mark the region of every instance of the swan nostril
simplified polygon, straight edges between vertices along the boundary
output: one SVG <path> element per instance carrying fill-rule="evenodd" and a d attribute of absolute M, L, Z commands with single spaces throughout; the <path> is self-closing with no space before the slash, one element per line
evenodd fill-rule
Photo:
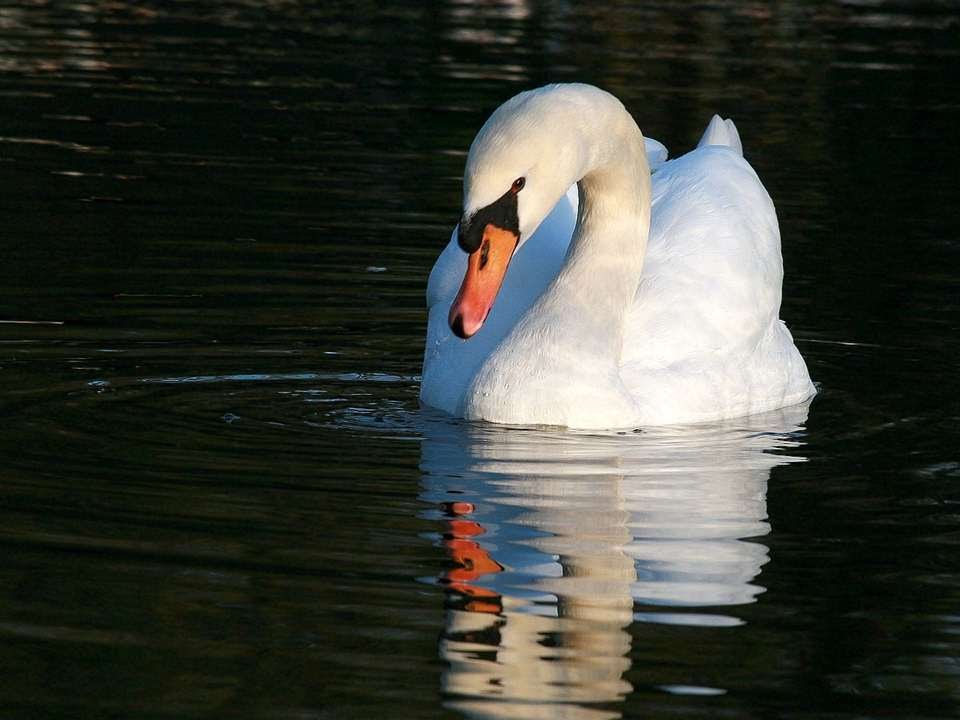
<path fill-rule="evenodd" d="M 450 321 L 450 326 L 453 333 L 458 337 L 462 339 L 466 339 L 469 337 L 464 330 L 462 314 L 458 314 Z"/>
<path fill-rule="evenodd" d="M 481 247 L 481 251 L 479 262 L 479 269 L 481 270 L 485 267 L 488 262 L 489 251 L 490 249 L 490 244 L 489 240 L 484 240 Z"/>

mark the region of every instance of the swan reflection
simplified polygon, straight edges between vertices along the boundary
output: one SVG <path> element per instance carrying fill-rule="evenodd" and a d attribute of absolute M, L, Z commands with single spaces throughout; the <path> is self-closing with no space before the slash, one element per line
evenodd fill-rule
<path fill-rule="evenodd" d="M 768 548 L 755 539 L 770 532 L 766 514 L 766 485 L 773 467 L 800 460 L 785 451 L 800 444 L 799 431 L 807 416 L 806 404 L 728 423 L 694 428 L 657 429 L 637 434 L 590 434 L 436 422 L 426 429 L 422 453 L 423 499 L 430 504 L 429 516 L 439 522 L 438 544 L 445 548 L 451 564 L 436 581 L 446 588 L 447 607 L 439 652 L 448 665 L 441 682 L 450 707 L 474 718 L 620 718 L 617 704 L 633 689 L 624 676 L 630 668 L 631 624 L 636 621 L 689 625 L 732 626 L 742 623 L 730 608 L 754 601 L 764 588 L 756 581 L 769 557 Z"/>

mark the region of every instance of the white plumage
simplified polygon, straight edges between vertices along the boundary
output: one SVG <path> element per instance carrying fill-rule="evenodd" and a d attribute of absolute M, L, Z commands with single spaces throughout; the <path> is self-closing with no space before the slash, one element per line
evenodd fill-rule
<path fill-rule="evenodd" d="M 803 360 L 779 314 L 783 272 L 777 219 L 773 204 L 753 169 L 744 159 L 734 123 L 714 116 L 696 150 L 668 162 L 663 145 L 643 137 L 630 115 L 613 96 L 589 85 L 553 85 L 516 96 L 493 114 L 472 144 L 465 175 L 464 217 L 498 198 L 516 177 L 527 178 L 519 199 L 520 243 L 489 316 L 478 333 L 466 341 L 454 336 L 447 315 L 467 266 L 467 256 L 453 236 L 431 272 L 427 293 L 429 319 L 421 394 L 423 403 L 462 417 L 505 423 L 555 425 L 583 428 L 620 428 L 706 421 L 761 412 L 801 402 L 816 393 Z"/>

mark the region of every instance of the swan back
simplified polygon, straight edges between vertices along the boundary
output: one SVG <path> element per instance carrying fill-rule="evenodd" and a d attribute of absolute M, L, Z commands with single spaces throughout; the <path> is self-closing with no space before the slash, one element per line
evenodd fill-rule
<path fill-rule="evenodd" d="M 774 205 L 753 168 L 742 158 L 739 137 L 730 133 L 731 123 L 715 116 L 697 149 L 660 167 L 653 177 L 651 234 L 637 297 L 627 321 L 622 377 L 644 411 L 643 420 L 649 424 L 700 421 L 750 414 L 801 402 L 815 393 L 805 365 L 786 326 L 779 320 L 783 273 L 779 228 Z"/>

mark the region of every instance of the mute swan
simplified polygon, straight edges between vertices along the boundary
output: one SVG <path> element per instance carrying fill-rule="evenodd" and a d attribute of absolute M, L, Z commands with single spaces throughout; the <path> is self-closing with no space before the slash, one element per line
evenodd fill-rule
<path fill-rule="evenodd" d="M 559 84 L 523 92 L 497 108 L 471 144 L 464 175 L 462 220 L 431 271 L 427 291 L 429 317 L 421 390 L 422 403 L 461 417 L 499 423 L 550 425 L 592 429 L 700 422 L 758 413 L 801 402 L 816 393 L 805 364 L 779 314 L 783 270 L 778 225 L 773 204 L 753 169 L 744 159 L 733 121 L 714 117 L 696 149 L 669 162 L 665 147 L 644 137 L 625 107 L 611 94 L 585 84 Z"/>

